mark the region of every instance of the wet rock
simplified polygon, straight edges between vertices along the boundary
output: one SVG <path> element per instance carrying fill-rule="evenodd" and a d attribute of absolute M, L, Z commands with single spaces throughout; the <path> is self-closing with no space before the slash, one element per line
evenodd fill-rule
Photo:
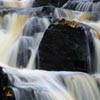
<path fill-rule="evenodd" d="M 35 0 L 35 3 L 34 1 L 33 7 L 43 6 L 52 5 L 57 7 L 61 7 L 63 4 L 67 2 L 67 0 Z"/>
<path fill-rule="evenodd" d="M 3 72 L 3 68 L 1 66 L 0 69 L 0 99 L 3 100 L 15 100 L 15 98 L 14 94 L 12 90 L 12 88 L 10 88 L 10 86 L 11 84 L 7 74 Z"/>
<path fill-rule="evenodd" d="M 68 21 L 63 19 L 63 20 L 58 21 L 50 25 L 48 29 L 47 29 L 41 42 L 39 48 L 38 63 L 37 68 L 41 69 L 50 70 L 55 70 L 62 71 L 60 70 L 75 71 L 92 72 L 94 72 L 94 63 L 95 59 L 94 52 L 94 46 L 92 36 L 90 32 L 90 28 L 87 26 L 80 23 Z"/>

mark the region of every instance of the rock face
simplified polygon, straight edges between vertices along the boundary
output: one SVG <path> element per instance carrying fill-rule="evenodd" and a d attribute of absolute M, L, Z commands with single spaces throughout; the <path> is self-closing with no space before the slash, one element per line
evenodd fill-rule
<path fill-rule="evenodd" d="M 1 100 L 15 100 L 15 99 L 12 89 L 10 88 L 10 84 L 11 84 L 8 78 L 8 75 L 7 74 L 3 72 L 3 68 L 1 66 L 0 69 L 0 96 Z"/>
<path fill-rule="evenodd" d="M 89 72 L 93 72 L 94 70 L 94 64 L 93 66 L 95 60 L 94 51 L 94 46 L 92 36 L 90 32 L 90 28 L 85 25 L 79 23 L 68 21 L 63 19 L 61 20 L 56 22 L 50 25 L 48 29 L 46 31 L 42 40 L 40 44 L 39 50 L 38 65 L 37 65 L 39 69 L 52 70 L 57 70 L 78 71 Z"/>
<path fill-rule="evenodd" d="M 43 6 L 52 5 L 57 7 L 61 7 L 63 4 L 67 2 L 67 0 L 35 0 L 34 4 L 32 5 L 36 7 L 39 6 Z"/>

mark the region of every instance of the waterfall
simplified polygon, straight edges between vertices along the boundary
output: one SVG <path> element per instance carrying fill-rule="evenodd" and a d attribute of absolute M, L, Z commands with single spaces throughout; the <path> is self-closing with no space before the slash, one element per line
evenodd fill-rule
<path fill-rule="evenodd" d="M 95 49 L 97 58 L 97 72 L 100 73 L 100 55 L 99 57 L 100 54 L 99 48 L 100 49 L 99 43 L 100 45 L 100 40 L 98 38 L 94 38 L 95 45 Z"/>
<path fill-rule="evenodd" d="M 9 51 L 9 58 L 6 63 L 7 64 L 11 66 L 16 67 L 22 68 L 24 67 L 28 68 L 35 69 L 35 59 L 37 52 L 38 47 L 41 40 L 43 36 L 45 30 L 48 26 L 49 24 L 49 20 L 46 18 L 44 18 L 32 17 L 28 19 L 25 23 L 23 28 L 23 32 L 21 33 L 23 33 L 12 46 Z"/>
<path fill-rule="evenodd" d="M 73 20 L 75 18 L 75 14 L 71 11 L 70 10 L 58 9 L 59 8 L 55 9 L 54 15 L 55 19 L 62 19 L 63 18 Z"/>
<path fill-rule="evenodd" d="M 46 0 L 46 2 L 42 1 L 40 3 L 40 6 L 42 6 L 41 4 L 48 4 L 44 7 L 38 7 L 34 8 L 35 5 L 39 6 L 39 0 L 2 0 L 0 3 L 0 61 L 0 94 L 1 100 L 8 100 L 10 97 L 10 100 L 99 100 L 100 98 L 100 74 L 99 76 L 100 70 L 100 30 L 100 15 L 98 12 L 100 8 L 100 2 L 95 0 L 68 0 L 64 1 L 58 0 L 57 4 L 55 4 L 55 1 L 50 0 Z M 40 46 L 42 41 L 45 36 L 52 28 L 53 30 L 50 34 L 54 34 L 52 38 L 45 38 L 51 42 L 60 45 L 60 48 L 54 45 L 44 44 L 48 48 L 49 54 L 43 57 L 48 59 L 52 53 L 52 47 L 54 53 L 53 57 L 56 62 L 57 60 L 55 54 L 66 56 L 68 53 L 68 58 L 67 60 L 63 57 L 58 56 L 58 58 L 62 58 L 61 60 L 67 62 L 67 68 L 68 67 L 81 70 L 83 68 L 90 70 L 96 70 L 91 75 L 90 73 L 78 72 L 77 70 L 71 71 L 54 71 L 53 67 L 59 67 L 55 65 L 51 68 L 52 71 L 47 71 L 43 69 L 39 68 L 41 66 L 36 66 L 40 64 Z M 53 6 L 60 6 L 65 3 L 62 8 L 58 8 Z M 64 8 L 70 8 L 78 11 L 69 10 Z M 78 12 L 80 11 L 93 11 L 91 12 Z M 63 45 L 68 46 L 65 50 Z M 57 65 L 60 65 L 60 60 L 59 61 Z M 47 48 L 43 48 L 44 52 Z M 57 52 L 61 50 L 65 52 Z M 59 41 L 52 41 L 57 39 Z M 49 66 L 43 66 L 48 68 Z M 58 24 L 63 26 L 58 26 Z M 75 68 L 74 63 L 77 68 Z M 61 34 L 59 34 L 61 30 Z M 95 54 L 95 56 L 91 55 Z M 53 27 L 55 26 L 54 30 Z M 73 57 L 71 56 L 76 55 Z"/>
<path fill-rule="evenodd" d="M 27 68 L 33 69 L 31 68 L 35 69 L 35 59 L 39 45 L 43 37 L 44 33 L 44 32 L 48 27 L 50 23 L 48 19 L 46 18 L 36 18 L 36 23 L 35 22 L 34 18 L 33 21 L 33 26 L 35 24 L 35 27 L 31 27 L 34 28 L 34 32 L 33 30 L 31 31 L 35 33 L 33 37 L 33 41 L 34 41 L 32 45 L 33 45 L 32 48 L 31 57 L 27 66 Z M 37 27 L 39 28 L 37 30 L 36 26 Z M 36 30 L 35 31 L 35 29 L 36 29 Z M 29 29 L 29 31 L 30 31 L 30 30 Z M 36 24 L 37 23 L 37 25 Z"/>
<path fill-rule="evenodd" d="M 24 23 L 26 18 L 28 18 L 26 16 L 22 15 L 21 15 L 14 14 L 10 16 L 9 14 L 8 22 L 7 25 L 8 23 L 7 30 L 3 29 L 6 31 L 3 32 L 2 30 L 0 34 L 1 35 L 0 40 L 0 44 L 2 48 L 0 50 L 0 62 L 5 62 L 3 63 L 7 62 L 5 61 L 7 53 L 7 49 L 8 51 L 12 45 L 21 34 L 21 33 L 23 26 Z"/>
<path fill-rule="evenodd" d="M 9 7 L 26 7 L 27 8 L 32 7 L 32 3 L 33 4 L 35 0 L 1 0 L 3 1 L 0 0 L 1 4 L 1 5 Z"/>
<path fill-rule="evenodd" d="M 25 69 L 21 70 L 9 67 L 5 66 L 7 67 L 3 67 L 3 71 L 8 74 L 8 78 L 11 84 L 8 86 L 13 90 L 16 100 L 36 100 L 71 100 L 99 100 L 99 93 L 100 93 L 97 85 L 96 82 L 93 77 L 88 75 L 84 73 L 78 72 L 51 72 L 40 70 L 31 70 Z"/>
<path fill-rule="evenodd" d="M 34 43 L 33 38 L 31 37 L 22 36 L 24 37 L 20 37 L 13 45 L 9 51 L 9 58 L 7 62 L 8 65 L 15 67 L 20 67 L 18 68 L 26 67 L 26 65 L 28 62 L 31 55 L 32 43 Z"/>
<path fill-rule="evenodd" d="M 89 13 L 82 13 L 79 17 L 79 21 L 85 24 L 86 24 L 91 27 L 91 30 L 90 31 L 92 32 L 93 40 L 95 45 L 95 49 L 96 61 L 95 70 L 96 68 L 97 73 L 100 73 L 100 62 L 99 64 L 100 60 L 100 55 L 99 57 L 100 54 L 100 50 L 99 52 L 100 46 L 99 48 L 100 40 L 100 35 L 99 37 L 100 33 L 99 34 L 100 30 L 100 21 L 98 20 L 99 18 L 98 14 L 96 17 L 96 21 L 95 22 L 95 18 L 94 14 L 93 16 Z"/>

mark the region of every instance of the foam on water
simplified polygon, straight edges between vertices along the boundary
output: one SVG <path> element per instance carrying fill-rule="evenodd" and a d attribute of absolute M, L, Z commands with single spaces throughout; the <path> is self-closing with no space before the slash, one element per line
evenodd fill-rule
<path fill-rule="evenodd" d="M 99 100 L 99 90 L 97 85 L 96 82 L 93 77 L 84 73 L 76 72 L 51 72 L 40 70 L 31 70 L 25 69 L 21 70 L 9 67 L 5 67 L 4 69 L 3 67 L 3 71 L 8 74 L 10 82 L 11 82 L 12 86 L 9 86 L 13 89 L 15 96 L 16 100 L 29 100 L 30 97 L 30 100 L 33 100 L 33 98 L 41 100 L 62 100 L 60 99 L 67 100 Z"/>

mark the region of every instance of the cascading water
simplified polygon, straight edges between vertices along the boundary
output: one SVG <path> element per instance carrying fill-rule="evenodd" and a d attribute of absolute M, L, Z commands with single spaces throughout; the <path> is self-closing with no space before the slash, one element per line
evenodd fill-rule
<path fill-rule="evenodd" d="M 60 9 L 56 8 L 54 14 L 55 19 L 62 19 L 63 18 L 72 20 L 76 17 L 74 13 L 72 11 Z"/>
<path fill-rule="evenodd" d="M 35 70 L 34 71 L 26 69 L 21 70 L 17 69 L 13 69 L 6 66 L 6 69 L 4 66 L 3 71 L 8 74 L 8 76 L 10 83 L 9 87 L 5 87 L 7 88 L 11 88 L 12 89 L 14 93 L 13 95 L 15 96 L 16 100 L 51 100 L 62 100 L 60 99 L 67 100 L 92 100 L 99 100 L 99 90 L 96 84 L 96 81 L 90 76 L 86 74 L 79 72 L 51 72 Z"/>
<path fill-rule="evenodd" d="M 80 17 L 79 17 L 79 21 L 81 21 L 82 23 L 89 25 L 91 27 L 91 31 L 93 34 L 92 35 L 93 35 L 94 44 L 95 44 L 96 65 L 95 66 L 97 67 L 95 68 L 99 74 L 100 73 L 100 67 L 99 66 L 100 64 L 99 63 L 100 61 L 99 60 L 100 60 L 100 56 L 99 55 L 100 53 L 99 49 L 100 47 L 99 48 L 100 40 L 99 39 L 100 39 L 100 33 L 99 33 L 100 32 L 100 21 L 98 20 L 100 17 L 98 15 L 97 16 L 95 16 L 93 14 L 91 15 L 89 13 L 83 13 L 82 15 L 80 15 Z M 95 19 L 96 19 L 96 22 L 95 22 Z M 96 17 L 96 18 L 95 18 Z"/>
<path fill-rule="evenodd" d="M 99 0 L 95 1 L 97 0 L 92 1 L 94 0 L 69 0 L 68 2 L 64 4 L 62 8 L 73 9 L 71 10 L 82 11 L 88 11 L 99 12 L 100 8 L 100 4 Z"/>
<path fill-rule="evenodd" d="M 6 31 L 3 32 L 2 30 L 1 35 L 2 37 L 0 39 L 0 44 L 2 47 L 0 50 L 0 62 L 5 62 L 3 63 L 7 62 L 5 60 L 6 58 L 5 57 L 7 54 L 7 50 L 9 50 L 11 46 L 21 34 L 21 33 L 23 26 L 24 22 L 27 17 L 22 15 L 13 14 L 13 15 L 10 16 L 10 14 L 8 19 L 9 25 L 8 23 L 9 27 L 8 25 L 7 30 L 3 29 Z M 10 18 L 11 16 L 11 20 Z M 20 24 L 19 22 L 20 20 Z M 16 26 L 17 24 L 17 28 Z"/>
<path fill-rule="evenodd" d="M 10 1 L 6 0 L 0 0 L 1 5 L 8 7 L 28 7 L 26 8 L 32 7 L 32 3 L 33 4 L 35 0 L 8 0 Z"/>
<path fill-rule="evenodd" d="M 39 44 L 43 36 L 45 30 L 48 26 L 49 24 L 49 20 L 46 18 L 41 18 L 31 17 L 33 18 L 29 18 L 26 22 L 23 29 L 23 36 L 19 36 L 21 37 L 18 39 L 17 40 L 12 46 L 9 52 L 10 52 L 9 55 L 9 59 L 6 61 L 9 61 L 5 63 L 7 64 L 15 67 L 21 67 L 19 68 L 24 67 L 31 68 L 35 67 L 33 65 L 35 64 L 34 60 L 36 55 Z"/>
<path fill-rule="evenodd" d="M 60 8 L 56 8 L 52 6 L 48 6 L 36 8 L 30 8 L 36 4 L 36 0 L 11 0 L 9 1 L 5 0 L 1 0 L 0 17 L 0 72 L 0 94 L 1 100 L 99 100 L 100 96 L 99 78 L 99 74 L 91 75 L 80 72 L 53 71 L 53 67 L 59 67 L 54 65 L 50 71 L 45 71 L 39 67 L 36 65 L 40 65 L 40 48 L 41 42 L 47 33 L 51 31 L 50 35 L 55 34 L 57 35 L 51 39 L 50 38 L 46 39 L 48 44 L 52 43 L 57 40 L 57 43 L 53 44 L 59 44 L 58 47 L 51 45 L 44 44 L 44 47 L 47 47 L 49 50 L 43 53 L 50 52 L 49 55 L 52 55 L 52 52 L 54 53 L 54 62 L 56 61 L 55 54 L 58 54 L 59 59 L 59 53 L 64 54 L 68 53 L 72 57 L 73 54 L 76 55 L 77 60 L 76 61 L 75 56 L 71 59 L 68 55 L 68 61 L 72 60 L 78 67 L 76 69 L 81 65 L 79 69 L 83 68 L 83 64 L 84 64 L 85 68 L 91 67 L 92 70 L 91 63 L 95 67 L 93 72 L 100 73 L 99 63 L 100 61 L 99 52 L 100 36 L 99 31 L 100 33 L 100 22 L 99 13 L 98 16 L 93 16 L 93 13 L 86 13 L 68 10 Z M 88 0 L 82 0 L 82 2 L 77 5 L 76 9 L 80 10 L 84 10 L 86 11 L 90 10 L 91 3 L 95 2 L 92 0 L 86 1 Z M 62 46 L 62 42 L 66 46 L 72 45 L 73 48 L 67 50 L 66 52 L 57 52 L 64 49 L 64 46 Z M 99 8 L 99 1 L 97 8 L 95 3 L 92 7 L 93 12 L 94 11 Z M 54 4 L 55 6 L 55 2 L 47 1 L 47 4 Z M 81 64 L 85 57 L 87 58 L 86 63 Z M 75 23 L 84 23 L 76 25 L 72 20 L 78 21 Z M 74 67 L 73 64 L 69 64 L 70 62 L 67 63 L 70 65 L 69 68 Z M 83 36 L 79 38 L 80 42 L 76 40 L 78 36 Z M 82 47 L 86 47 L 87 52 L 84 50 L 80 50 L 84 48 Z M 62 31 L 59 25 L 59 21 L 62 26 Z M 45 55 L 44 58 L 48 58 L 52 56 L 49 56 Z M 60 31 L 62 32 L 60 38 L 59 35 Z M 94 57 L 93 54 L 95 54 L 94 60 L 90 57 Z M 63 19 L 65 22 L 61 22 L 62 17 Z M 82 42 L 81 38 L 86 40 Z M 79 50 L 81 51 L 77 52 L 74 50 Z M 74 3 L 76 3 L 72 0 L 69 0 Z M 58 2 L 58 7 L 61 2 Z M 53 29 L 53 26 L 58 27 Z M 50 51 L 53 49 L 57 51 Z M 50 66 L 43 66 L 48 68 Z M 80 0 L 76 1 L 80 3 Z M 46 48 L 43 48 L 44 52 Z M 49 24 L 51 26 L 48 28 Z M 66 38 L 68 40 L 66 43 Z M 57 48 L 60 46 L 62 48 Z M 78 56 L 77 54 L 82 55 Z M 60 63 L 60 59 L 59 61 L 58 63 Z M 66 33 L 65 28 L 67 31 Z M 37 69 L 39 68 L 42 70 Z M 88 54 L 88 56 L 85 55 Z M 65 41 L 65 42 L 60 41 Z M 63 58 L 65 57 L 60 57 Z M 78 70 L 73 70 L 76 71 Z"/>

